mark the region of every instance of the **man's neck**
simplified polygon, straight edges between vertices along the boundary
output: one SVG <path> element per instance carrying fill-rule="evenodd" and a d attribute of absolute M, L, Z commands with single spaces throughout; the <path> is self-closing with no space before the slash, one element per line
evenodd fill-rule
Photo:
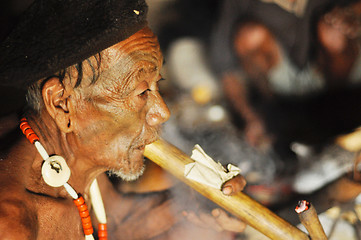
<path fill-rule="evenodd" d="M 95 166 L 91 166 L 88 161 L 72 151 L 72 146 L 68 142 L 66 134 L 60 131 L 53 120 L 42 116 L 41 120 L 35 121 L 29 118 L 29 124 L 40 139 L 40 142 L 50 156 L 55 155 L 62 156 L 65 160 L 71 171 L 71 175 L 68 181 L 69 185 L 73 187 L 77 193 L 79 193 L 86 197 L 89 192 L 89 188 L 93 180 L 100 174 L 106 170 L 100 169 Z M 23 161 L 30 163 L 24 167 L 28 169 L 28 173 L 25 182 L 26 186 L 29 191 L 54 197 L 68 198 L 69 196 L 63 187 L 54 188 L 47 185 L 42 178 L 41 173 L 41 168 L 43 163 L 43 159 L 37 151 L 35 146 L 33 146 L 28 142 L 25 137 L 19 144 L 22 146 L 23 150 L 18 152 L 18 158 L 27 158 Z"/>

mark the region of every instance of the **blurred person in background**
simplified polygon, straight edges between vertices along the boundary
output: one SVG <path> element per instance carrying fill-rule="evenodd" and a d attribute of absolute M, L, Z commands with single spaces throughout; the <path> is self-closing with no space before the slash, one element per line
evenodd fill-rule
<path fill-rule="evenodd" d="M 225 96 L 235 114 L 236 121 L 244 130 L 246 138 L 250 145 L 260 149 L 273 148 L 282 159 L 294 159 L 294 154 L 291 150 L 291 143 L 297 141 L 319 147 L 332 141 L 335 136 L 351 131 L 361 124 L 361 105 L 356 103 L 360 102 L 361 64 L 360 43 L 361 21 L 361 1 L 315 1 L 299 0 L 295 1 L 225 0 L 212 39 L 212 65 L 222 82 Z"/>

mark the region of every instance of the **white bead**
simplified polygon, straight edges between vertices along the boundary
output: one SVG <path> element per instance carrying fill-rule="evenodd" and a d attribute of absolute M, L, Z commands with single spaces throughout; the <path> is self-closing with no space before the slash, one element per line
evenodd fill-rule
<path fill-rule="evenodd" d="M 94 240 L 94 239 L 93 235 L 85 235 L 85 240 Z"/>
<path fill-rule="evenodd" d="M 39 141 L 35 141 L 35 143 L 34 144 L 37 149 L 39 153 L 42 157 L 45 160 L 49 158 L 49 156 L 45 149 Z"/>
<path fill-rule="evenodd" d="M 65 189 L 68 193 L 73 199 L 78 199 L 79 196 L 74 189 L 75 188 L 73 188 L 67 183 L 66 183 L 63 185 Z"/>
<path fill-rule="evenodd" d="M 69 180 L 71 172 L 69 168 L 66 163 L 65 159 L 63 157 L 56 155 L 54 155 L 45 160 L 42 167 L 42 175 L 45 182 L 50 186 L 54 187 L 58 187 L 62 186 Z"/>
<path fill-rule="evenodd" d="M 95 214 L 97 218 L 100 223 L 105 224 L 107 223 L 105 210 L 101 194 L 98 183 L 96 178 L 91 185 L 90 187 L 90 191 L 91 201 Z"/>

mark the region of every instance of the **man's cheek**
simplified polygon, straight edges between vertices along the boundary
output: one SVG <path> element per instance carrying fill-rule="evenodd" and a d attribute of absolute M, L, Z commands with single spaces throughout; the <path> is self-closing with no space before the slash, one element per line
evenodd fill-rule
<path fill-rule="evenodd" d="M 119 117 L 118 115 L 115 119 L 115 124 L 118 131 L 129 132 L 138 132 L 143 126 L 145 122 L 145 117 L 142 118 L 139 114 L 135 113 L 130 113 L 125 116 Z"/>
<path fill-rule="evenodd" d="M 98 121 L 96 122 L 87 124 L 82 126 L 82 127 L 79 132 L 78 137 L 79 140 L 82 144 L 87 145 L 92 145 L 97 144 L 100 142 L 106 142 L 109 137 L 111 127 L 103 122 L 102 121 Z"/>

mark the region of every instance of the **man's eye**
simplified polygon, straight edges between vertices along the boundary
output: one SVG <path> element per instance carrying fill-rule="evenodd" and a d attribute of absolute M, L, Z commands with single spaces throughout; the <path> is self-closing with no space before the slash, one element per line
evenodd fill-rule
<path fill-rule="evenodd" d="M 144 97 L 142 96 L 147 96 L 148 91 L 150 91 L 150 89 L 146 89 L 146 90 L 139 94 L 139 96 Z"/>

